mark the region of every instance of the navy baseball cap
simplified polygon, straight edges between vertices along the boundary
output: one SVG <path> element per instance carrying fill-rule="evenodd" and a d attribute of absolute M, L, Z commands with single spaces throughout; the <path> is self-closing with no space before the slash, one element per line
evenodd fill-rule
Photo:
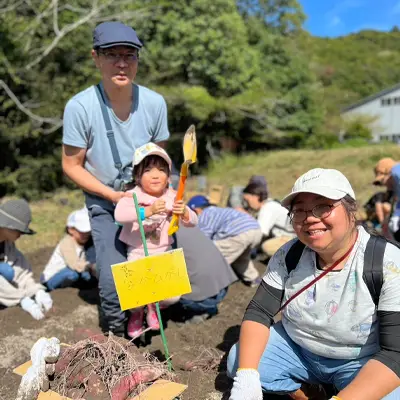
<path fill-rule="evenodd" d="M 187 203 L 188 207 L 192 209 L 199 208 L 207 207 L 211 205 L 209 201 L 206 196 L 200 195 L 195 195 L 197 196 L 193 196 Z"/>
<path fill-rule="evenodd" d="M 115 46 L 126 46 L 133 47 L 140 50 L 143 45 L 140 41 L 134 29 L 126 25 L 121 22 L 112 21 L 108 21 L 100 24 L 94 29 L 93 34 L 93 48 L 107 48 Z"/>

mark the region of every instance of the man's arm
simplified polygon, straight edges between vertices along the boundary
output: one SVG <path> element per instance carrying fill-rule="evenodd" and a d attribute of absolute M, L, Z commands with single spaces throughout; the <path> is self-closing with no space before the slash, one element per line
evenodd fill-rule
<path fill-rule="evenodd" d="M 131 194 L 124 192 L 117 192 L 102 183 L 85 169 L 83 166 L 87 149 L 66 145 L 64 144 L 62 148 L 62 167 L 65 174 L 75 183 L 81 188 L 87 192 L 94 194 L 107 200 L 116 203 L 121 197 L 128 196 Z"/>

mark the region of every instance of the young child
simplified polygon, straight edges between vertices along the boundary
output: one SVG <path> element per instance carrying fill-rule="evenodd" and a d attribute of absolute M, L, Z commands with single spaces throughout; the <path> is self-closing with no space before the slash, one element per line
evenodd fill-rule
<path fill-rule="evenodd" d="M 173 242 L 172 236 L 167 235 L 172 213 L 179 215 L 182 224 L 186 226 L 193 226 L 197 224 L 197 215 L 180 201 L 175 201 L 176 193 L 173 189 L 168 187 L 171 170 L 171 160 L 167 153 L 160 147 L 153 143 L 149 143 L 137 149 L 134 156 L 134 178 L 137 186 L 129 192 L 136 194 L 140 208 L 140 217 L 143 222 L 149 254 L 162 253 L 170 248 Z M 128 245 L 128 260 L 136 260 L 145 256 L 139 228 L 138 219 L 135 208 L 133 197 L 124 197 L 117 204 L 115 211 L 115 221 L 123 226 L 119 239 Z M 143 330 L 144 307 L 131 310 L 127 332 L 130 337 L 138 337 Z M 149 327 L 154 330 L 159 330 L 159 323 L 154 304 L 148 304 L 146 320 Z"/>
<path fill-rule="evenodd" d="M 66 234 L 55 249 L 41 276 L 41 282 L 51 291 L 57 288 L 62 288 L 70 286 L 80 280 L 88 282 L 92 277 L 91 272 L 95 272 L 95 253 L 93 244 L 91 238 L 91 229 L 89 217 L 87 209 L 84 208 L 73 212 L 68 216 L 66 226 Z"/>
<path fill-rule="evenodd" d="M 212 240 L 228 262 L 246 285 L 253 287 L 257 286 L 262 282 L 258 272 L 250 258 L 252 249 L 258 246 L 262 238 L 262 234 L 260 226 L 256 219 L 247 213 L 230 208 L 225 208 L 213 206 L 205 196 L 198 195 L 191 198 L 188 202 L 188 206 L 198 214 L 198 225 L 204 234 Z"/>
<path fill-rule="evenodd" d="M 51 309 L 53 303 L 50 295 L 45 292 L 45 287 L 35 281 L 33 275 L 30 265 L 23 255 L 16 247 L 15 243 L 22 234 L 33 235 L 35 232 L 28 228 L 31 221 L 31 211 L 27 202 L 23 200 L 10 200 L 0 206 L 0 304 L 7 307 L 14 306 L 19 304 L 23 310 L 29 313 L 34 319 L 39 320 L 44 318 L 44 313 Z"/>

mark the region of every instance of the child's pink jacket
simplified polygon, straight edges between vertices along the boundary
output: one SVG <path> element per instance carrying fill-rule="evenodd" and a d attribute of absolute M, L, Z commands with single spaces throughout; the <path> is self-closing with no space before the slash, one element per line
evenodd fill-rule
<path fill-rule="evenodd" d="M 157 214 L 147 218 L 143 222 L 144 229 L 146 236 L 149 255 L 166 251 L 173 244 L 173 238 L 168 235 L 168 231 L 172 214 L 172 207 L 177 193 L 172 189 L 167 189 L 161 199 L 165 200 L 166 204 L 167 213 Z M 138 220 L 133 197 L 125 197 L 118 201 L 114 214 L 116 222 L 123 225 L 119 239 L 130 247 L 129 253 L 134 252 L 129 259 L 145 256 L 139 228 Z M 139 205 L 145 207 L 152 205 L 158 198 L 145 193 L 138 185 L 127 193 L 136 193 Z M 180 220 L 180 223 L 189 227 L 197 225 L 198 221 L 196 213 L 189 209 L 189 221 Z"/>

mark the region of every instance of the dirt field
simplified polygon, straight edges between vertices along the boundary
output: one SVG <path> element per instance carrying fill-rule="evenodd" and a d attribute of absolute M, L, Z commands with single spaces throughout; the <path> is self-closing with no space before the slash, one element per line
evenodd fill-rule
<path fill-rule="evenodd" d="M 62 342 L 71 343 L 101 332 L 99 325 L 98 298 L 95 290 L 83 290 L 68 288 L 53 292 L 54 305 L 53 309 L 43 321 L 36 321 L 18 307 L 0 310 L 0 325 L 1 329 L 0 348 L 0 400 L 14 400 L 21 379 L 12 373 L 13 368 L 29 359 L 29 351 L 34 342 L 42 336 L 48 337 L 57 336 Z M 244 310 L 256 290 L 249 288 L 239 282 L 231 286 L 227 296 L 220 306 L 220 314 L 200 325 L 180 327 L 172 321 L 167 321 L 166 334 L 173 362 L 176 366 L 185 361 L 193 360 L 197 357 L 202 346 L 217 349 L 223 358 L 218 370 L 210 372 L 188 372 L 180 371 L 177 367 L 178 382 L 188 384 L 188 389 L 181 398 L 185 400 L 211 400 L 228 399 L 229 390 L 231 384 L 225 373 L 225 361 L 227 352 L 233 343 L 238 340 L 239 329 Z M 33 266 L 36 277 L 39 277 L 41 270 L 51 254 L 52 248 L 46 248 L 28 256 Z M 162 354 L 162 344 L 160 335 L 151 337 L 151 343 L 144 348 L 156 354 Z M 262 272 L 266 267 L 260 264 L 259 268 Z"/>

